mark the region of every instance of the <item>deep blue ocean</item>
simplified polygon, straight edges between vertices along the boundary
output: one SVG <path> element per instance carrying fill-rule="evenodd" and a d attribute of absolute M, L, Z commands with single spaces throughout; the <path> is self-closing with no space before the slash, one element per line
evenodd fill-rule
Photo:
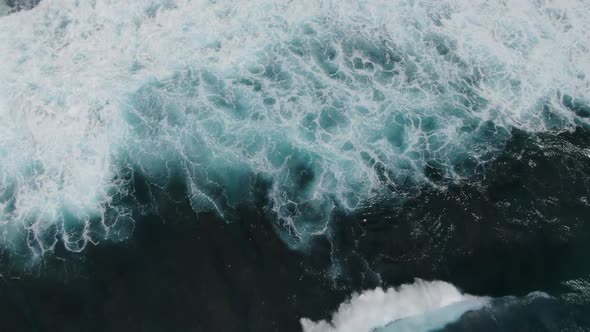
<path fill-rule="evenodd" d="M 0 331 L 70 332 L 77 331 L 282 331 L 329 332 L 480 331 L 590 331 L 590 2 L 581 0 L 191 0 L 0 0 Z"/>

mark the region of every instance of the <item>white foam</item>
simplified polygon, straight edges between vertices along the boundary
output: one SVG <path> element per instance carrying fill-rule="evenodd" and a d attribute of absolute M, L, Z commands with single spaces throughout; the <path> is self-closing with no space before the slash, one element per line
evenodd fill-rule
<path fill-rule="evenodd" d="M 460 181 L 488 162 L 504 145 L 512 127 L 529 131 L 570 130 L 585 119 L 577 116 L 562 102 L 565 94 L 581 99 L 590 97 L 589 29 L 590 5 L 587 1 L 523 0 L 508 2 L 454 0 L 436 1 L 377 0 L 365 1 L 238 1 L 178 0 L 98 1 L 44 0 L 35 8 L 0 17 L 0 225 L 4 239 L 0 245 L 8 248 L 23 240 L 36 254 L 52 249 L 56 241 L 64 241 L 71 250 L 81 250 L 87 242 L 118 236 L 111 226 L 118 220 L 129 220 L 129 209 L 113 202 L 130 188 L 124 174 L 136 166 L 156 184 L 166 186 L 172 164 L 177 165 L 189 189 L 188 196 L 196 210 L 215 210 L 228 219 L 241 200 L 250 198 L 248 178 L 254 173 L 270 181 L 271 208 L 287 240 L 297 245 L 313 234 L 325 233 L 335 207 L 353 211 L 378 199 L 397 195 L 404 185 L 431 183 L 424 170 L 433 163 L 449 181 Z M 297 183 L 304 172 L 310 173 L 305 186 Z M 192 92 L 188 72 L 198 85 Z M 141 96 L 140 89 L 149 90 L 152 96 Z M 103 231 L 93 232 L 92 222 Z"/>
<path fill-rule="evenodd" d="M 116 176 L 130 166 L 117 162 L 118 157 L 125 154 L 126 144 L 132 144 L 121 110 L 125 108 L 129 94 L 151 79 L 171 75 L 176 69 L 204 62 L 212 68 L 227 66 L 246 57 L 248 39 L 256 45 L 256 37 L 239 38 L 241 28 L 250 15 L 264 7 L 277 8 L 270 2 L 259 1 L 256 8 L 245 12 L 232 3 L 214 4 L 208 1 L 138 1 L 130 2 L 46 0 L 30 11 L 18 12 L 0 19 L 0 153 L 0 221 L 5 239 L 3 247 L 19 246 L 24 234 L 35 255 L 52 249 L 56 240 L 63 240 L 70 250 L 81 250 L 88 241 L 98 241 L 101 237 L 92 239 L 88 229 L 89 220 L 99 218 L 107 237 L 118 216 L 129 215 L 124 207 L 111 205 L 113 196 L 125 194 L 127 182 Z M 226 46 L 215 54 L 216 60 L 211 59 L 211 45 L 223 34 L 229 35 Z M 285 5 L 292 20 L 305 4 Z M 76 234 L 68 234 L 68 226 L 83 228 Z M 44 234 L 52 227 L 55 234 L 43 239 Z M 143 69 L 134 70 L 134 65 Z"/>
<path fill-rule="evenodd" d="M 412 284 L 405 284 L 396 288 L 367 290 L 359 294 L 353 294 L 351 299 L 341 304 L 337 311 L 333 314 L 330 321 L 324 321 L 314 322 L 306 318 L 300 319 L 304 332 L 359 332 L 382 331 L 427 331 L 434 328 L 440 328 L 458 318 L 466 311 L 479 309 L 487 303 L 488 298 L 476 297 L 461 293 L 457 288 L 448 283 L 440 281 L 425 281 L 418 279 Z"/>

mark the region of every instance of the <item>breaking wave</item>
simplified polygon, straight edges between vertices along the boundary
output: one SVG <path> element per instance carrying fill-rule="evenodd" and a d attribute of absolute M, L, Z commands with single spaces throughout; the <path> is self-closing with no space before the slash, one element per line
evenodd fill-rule
<path fill-rule="evenodd" d="M 81 251 L 89 243 L 127 238 L 133 230 L 135 212 L 141 207 L 132 183 L 139 173 L 153 186 L 165 189 L 181 178 L 184 196 L 196 211 L 213 211 L 229 221 L 235 219 L 236 207 L 253 201 L 254 187 L 267 184 L 268 212 L 275 218 L 277 232 L 293 247 L 305 245 L 310 237 L 327 232 L 334 210 L 352 213 L 383 199 L 403 199 L 417 185 L 432 185 L 443 188 L 448 183 L 467 180 L 482 173 L 510 137 L 512 128 L 533 132 L 564 131 L 589 124 L 590 66 L 587 55 L 590 47 L 590 5 L 584 1 L 523 0 L 518 2 L 385 0 L 359 1 L 278 1 L 144 0 L 132 2 L 45 0 L 31 10 L 15 12 L 0 8 L 0 106 L 0 247 L 40 256 L 62 242 L 69 251 Z"/>
<path fill-rule="evenodd" d="M 476 297 L 463 294 L 451 284 L 440 281 L 429 282 L 418 279 L 412 284 L 406 284 L 396 288 L 367 290 L 360 294 L 354 294 L 350 300 L 340 305 L 337 312 L 333 314 L 331 321 L 312 322 L 308 319 L 300 319 L 304 332 L 333 332 L 412 331 L 429 331 L 442 328 L 447 324 L 456 320 L 467 311 L 480 309 L 488 303 L 489 299 L 484 297 Z"/>

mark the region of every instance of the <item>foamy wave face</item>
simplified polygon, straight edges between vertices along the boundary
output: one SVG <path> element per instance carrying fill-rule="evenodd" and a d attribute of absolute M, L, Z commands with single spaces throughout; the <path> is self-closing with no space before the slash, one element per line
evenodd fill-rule
<path fill-rule="evenodd" d="M 47 0 L 31 10 L 0 17 L 0 197 L 0 222 L 4 247 L 29 248 L 37 255 L 52 249 L 59 240 L 70 250 L 82 250 L 89 241 L 126 238 L 132 228 L 131 207 L 121 204 L 120 199 L 130 195 L 131 170 L 140 170 L 153 184 L 164 187 L 174 175 L 183 177 L 194 210 L 211 210 L 231 221 L 236 207 L 250 198 L 259 177 L 270 183 L 271 210 L 284 239 L 294 247 L 326 229 L 334 209 L 354 211 L 378 198 L 402 195 L 409 187 L 431 182 L 439 185 L 468 178 L 481 171 L 508 138 L 512 127 L 530 131 L 566 130 L 587 122 L 590 66 L 587 60 L 590 5 L 582 1 L 521 1 L 509 4 L 484 1 L 255 1 L 251 2 L 146 0 L 131 2 Z"/>
<path fill-rule="evenodd" d="M 475 297 L 463 294 L 452 285 L 441 281 L 435 281 L 429 282 L 418 279 L 412 284 L 406 284 L 397 288 L 368 290 L 360 294 L 354 294 L 350 300 L 340 305 L 338 311 L 334 313 L 330 321 L 313 322 L 305 318 L 301 319 L 304 332 L 359 332 L 382 331 L 427 331 L 443 327 L 448 323 L 458 319 L 465 311 L 481 309 L 489 299 Z"/>

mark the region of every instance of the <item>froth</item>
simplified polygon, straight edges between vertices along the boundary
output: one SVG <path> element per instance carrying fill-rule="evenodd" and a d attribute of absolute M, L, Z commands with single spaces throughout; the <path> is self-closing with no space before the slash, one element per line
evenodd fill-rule
<path fill-rule="evenodd" d="M 463 312 L 480 308 L 487 302 L 487 298 L 479 298 L 463 294 L 451 284 L 440 281 L 429 282 L 418 279 L 412 284 L 404 284 L 397 288 L 368 290 L 358 294 L 354 294 L 349 301 L 342 303 L 329 321 L 313 322 L 306 318 L 300 319 L 304 332 L 371 332 L 387 326 L 390 326 L 382 331 L 406 331 L 405 327 L 412 327 L 414 331 L 424 331 L 434 328 L 440 328 L 451 321 L 460 317 Z M 436 317 L 433 313 L 446 307 L 445 312 L 438 312 L 438 316 L 442 313 L 445 317 Z M 433 323 L 442 324 L 442 326 L 433 326 Z M 397 321 L 396 326 L 390 324 Z"/>
<path fill-rule="evenodd" d="M 253 2 L 148 0 L 129 2 L 46 0 L 31 10 L 0 17 L 0 163 L 0 222 L 4 236 L 3 247 L 23 246 L 38 254 L 51 250 L 57 241 L 63 241 L 70 250 L 82 250 L 89 241 L 126 238 L 132 228 L 131 207 L 118 204 L 121 197 L 132 195 L 129 173 L 139 169 L 153 184 L 163 187 L 175 176 L 181 176 L 194 210 L 213 210 L 231 221 L 237 206 L 252 197 L 252 188 L 262 178 L 269 186 L 270 210 L 284 239 L 294 247 L 305 243 L 308 237 L 326 232 L 334 210 L 354 211 L 383 197 L 401 196 L 412 186 L 430 184 L 443 187 L 449 181 L 460 181 L 480 172 L 507 140 L 513 127 L 529 131 L 568 130 L 587 121 L 590 67 L 587 58 L 590 5 L 582 1 L 519 1 L 511 3 L 480 1 L 306 1 L 294 3 L 258 0 Z"/>

